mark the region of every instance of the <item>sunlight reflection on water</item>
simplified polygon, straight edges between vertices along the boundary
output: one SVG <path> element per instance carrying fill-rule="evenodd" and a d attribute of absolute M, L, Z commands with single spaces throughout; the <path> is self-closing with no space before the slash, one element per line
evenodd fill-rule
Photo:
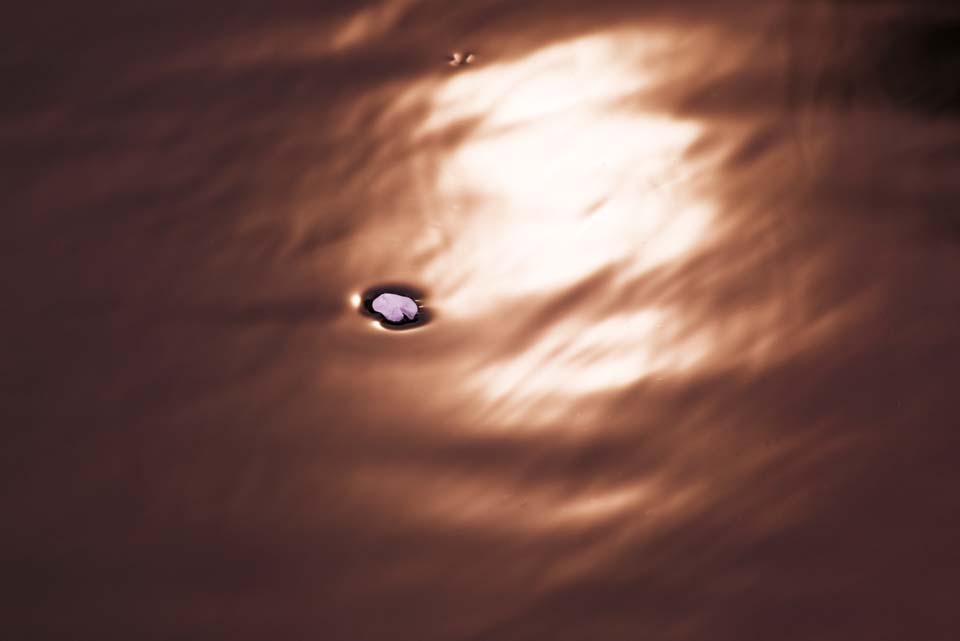
<path fill-rule="evenodd" d="M 622 29 L 580 37 L 552 45 L 514 61 L 489 64 L 481 69 L 409 89 L 408 95 L 429 95 L 431 111 L 413 138 L 426 141 L 463 122 L 470 122 L 468 133 L 424 162 L 438 168 L 436 181 L 418 193 L 431 226 L 417 229 L 404 220 L 395 225 L 373 220 L 353 249 L 362 255 L 389 242 L 429 257 L 418 277 L 435 291 L 434 300 L 450 324 L 471 323 L 477 338 L 489 333 L 492 325 L 524 316 L 598 273 L 613 269 L 615 276 L 605 292 L 589 292 L 599 299 L 651 269 L 680 258 L 709 239 L 713 205 L 696 191 L 696 167 L 680 158 L 701 133 L 698 124 L 618 106 L 623 97 L 644 92 L 670 69 L 663 57 L 669 36 L 638 29 Z M 541 330 L 531 330 L 529 345 L 456 379 L 462 391 L 447 390 L 455 396 L 477 394 L 476 402 L 490 421 L 503 425 L 538 422 L 536 398 L 551 396 L 551 417 L 579 403 L 579 395 L 624 386 L 652 373 L 693 366 L 705 345 L 671 340 L 674 309 L 654 307 L 655 301 L 600 319 L 573 308 L 555 308 Z"/>

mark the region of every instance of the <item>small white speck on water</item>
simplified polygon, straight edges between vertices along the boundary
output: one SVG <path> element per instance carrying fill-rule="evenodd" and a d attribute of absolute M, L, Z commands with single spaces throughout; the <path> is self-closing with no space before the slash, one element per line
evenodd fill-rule
<path fill-rule="evenodd" d="M 454 51 L 448 55 L 447 60 L 448 64 L 452 67 L 458 67 L 471 64 L 476 60 L 476 56 L 474 53 L 467 51 Z"/>

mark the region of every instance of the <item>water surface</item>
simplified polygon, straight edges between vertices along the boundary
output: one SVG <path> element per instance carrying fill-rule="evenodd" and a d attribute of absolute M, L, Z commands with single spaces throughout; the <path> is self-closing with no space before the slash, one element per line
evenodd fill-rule
<path fill-rule="evenodd" d="M 959 534 L 956 381 L 960 379 L 958 14 L 929 3 L 366 2 L 323 5 L 287 0 L 266 5 L 174 2 L 147 9 L 106 2 L 68 8 L 37 1 L 4 25 L 2 126 L 5 220 L 0 266 L 5 322 L 2 561 L 12 588 L 6 625 L 24 639 L 479 639 L 948 640 L 960 634 L 954 602 Z M 363 293 L 388 282 L 421 291 L 432 322 L 392 333 L 357 311 Z M 470 65 L 446 64 L 455 51 L 476 52 Z"/>

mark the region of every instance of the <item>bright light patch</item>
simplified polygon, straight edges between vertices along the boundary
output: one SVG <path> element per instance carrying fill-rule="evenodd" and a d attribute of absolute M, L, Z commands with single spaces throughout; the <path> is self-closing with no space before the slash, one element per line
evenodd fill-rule
<path fill-rule="evenodd" d="M 652 84 L 658 77 L 652 68 L 640 66 L 644 60 L 656 56 L 667 42 L 665 37 L 633 29 L 617 32 L 608 32 L 580 37 L 543 48 L 519 60 L 502 63 L 489 63 L 467 74 L 454 76 L 433 94 L 434 110 L 421 127 L 420 133 L 441 129 L 459 120 L 480 116 L 487 127 L 514 126 L 522 122 L 567 110 L 582 111 L 585 106 L 626 96 Z"/>
<path fill-rule="evenodd" d="M 494 323 L 515 317 L 518 306 L 537 310 L 592 276 L 606 270 L 621 284 L 686 256 L 709 238 L 714 216 L 713 206 L 693 189 L 699 169 L 683 154 L 702 133 L 699 124 L 640 109 L 645 92 L 655 92 L 669 72 L 669 40 L 650 32 L 634 29 L 609 31 L 554 44 L 517 60 L 485 62 L 466 74 L 452 73 L 438 85 L 425 81 L 398 98 L 398 105 L 427 99 L 432 109 L 414 135 L 412 166 L 429 168 L 434 181 L 416 193 L 424 219 L 413 227 L 406 218 L 368 228 L 360 251 L 392 242 L 423 258 L 414 268 L 448 323 Z M 509 354 L 468 367 L 458 383 L 485 420 L 533 425 L 536 417 L 560 415 L 585 394 L 627 386 L 642 378 L 692 367 L 706 352 L 705 342 L 675 335 L 675 309 L 659 307 L 652 301 L 611 317 L 579 316 L 559 308 Z M 462 132 L 454 145 L 440 143 L 452 129 Z"/>
<path fill-rule="evenodd" d="M 573 319 L 551 326 L 537 342 L 512 358 L 496 362 L 472 372 L 467 385 L 487 401 L 481 410 L 486 417 L 508 422 L 534 410 L 538 416 L 553 416 L 549 410 L 557 405 L 555 414 L 562 415 L 566 404 L 587 394 L 621 388 L 643 378 L 665 373 L 679 372 L 696 366 L 706 354 L 710 345 L 704 336 L 680 337 L 671 326 L 671 314 L 663 310 L 647 309 L 641 311 L 614 316 L 600 322 L 584 326 Z"/>
<path fill-rule="evenodd" d="M 435 197 L 441 202 L 475 201 L 468 213 L 440 205 L 431 220 L 457 229 L 449 254 L 439 256 L 428 267 L 429 280 L 454 316 L 469 307 L 468 300 L 512 297 L 557 291 L 614 262 L 624 263 L 627 270 L 642 271 L 682 255 L 700 241 L 708 229 L 712 213 L 708 205 L 681 192 L 692 168 L 680 162 L 682 153 L 700 134 L 698 125 L 623 107 L 621 100 L 649 87 L 658 78 L 651 62 L 664 40 L 635 30 L 589 36 L 554 45 L 515 62 L 492 65 L 472 73 L 454 76 L 436 91 L 433 111 L 419 132 L 427 136 L 461 119 L 479 117 L 482 122 L 464 142 L 441 159 Z M 432 242 L 423 235 L 423 250 Z"/>

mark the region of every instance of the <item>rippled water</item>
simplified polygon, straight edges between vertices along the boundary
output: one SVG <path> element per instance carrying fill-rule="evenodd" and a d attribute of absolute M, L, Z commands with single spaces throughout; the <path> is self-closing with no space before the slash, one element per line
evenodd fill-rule
<path fill-rule="evenodd" d="M 7 618 L 20 639 L 657 639 L 955 639 L 960 632 L 954 604 L 960 530 L 956 381 L 960 380 L 959 13 L 926 3 L 362 2 L 322 7 L 290 0 L 266 5 L 172 2 L 151 10 L 103 2 L 73 9 L 37 2 L 5 26 L 3 122 L 5 227 L 0 268 L 6 310 L 2 562 L 14 591 Z M 393 333 L 360 311 L 364 294 L 386 283 L 402 284 L 422 299 L 431 321 Z M 475 52 L 470 64 L 447 64 L 454 52 Z"/>

